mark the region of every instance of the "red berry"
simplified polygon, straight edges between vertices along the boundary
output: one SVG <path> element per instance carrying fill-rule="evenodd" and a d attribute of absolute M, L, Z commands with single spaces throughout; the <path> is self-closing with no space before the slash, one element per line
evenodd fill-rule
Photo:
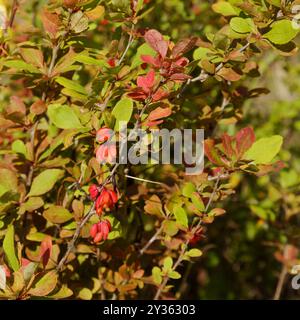
<path fill-rule="evenodd" d="M 101 20 L 100 24 L 102 25 L 106 25 L 110 22 L 106 19 L 102 19 L 104 20 Z"/>
<path fill-rule="evenodd" d="M 98 231 L 98 226 L 99 225 L 95 224 L 91 227 L 90 231 L 90 235 L 92 238 L 96 238 L 95 237 Z"/>
<path fill-rule="evenodd" d="M 113 190 L 109 190 L 107 191 L 111 194 L 110 195 L 113 205 L 116 203 L 117 203 L 118 199 L 118 197 L 116 193 L 116 192 L 113 191 Z"/>
<path fill-rule="evenodd" d="M 113 58 L 109 58 L 107 62 L 108 62 L 108 63 L 111 67 L 115 67 L 116 66 L 115 61 L 115 59 Z"/>
<path fill-rule="evenodd" d="M 109 220 L 106 219 L 102 221 L 105 222 L 107 225 L 109 229 L 110 232 L 112 228 L 111 225 L 111 224 Z"/>
<path fill-rule="evenodd" d="M 98 215 L 101 215 L 104 208 L 112 209 L 117 201 L 118 201 L 118 197 L 116 193 L 112 190 L 110 190 L 104 187 L 100 193 L 96 201 L 96 211 Z"/>
<path fill-rule="evenodd" d="M 90 186 L 89 189 L 90 198 L 94 201 L 96 200 L 99 193 L 98 186 L 94 184 Z"/>
<path fill-rule="evenodd" d="M 96 140 L 99 142 L 103 142 L 109 140 L 113 135 L 113 131 L 110 129 L 105 127 L 100 129 L 99 129 L 96 134 Z"/>
<path fill-rule="evenodd" d="M 100 232 L 98 232 L 94 238 L 94 242 L 97 243 L 102 241 L 102 233 Z"/>

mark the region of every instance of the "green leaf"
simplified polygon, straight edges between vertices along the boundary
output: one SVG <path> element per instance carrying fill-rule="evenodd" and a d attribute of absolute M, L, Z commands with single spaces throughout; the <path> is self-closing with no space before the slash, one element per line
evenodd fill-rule
<path fill-rule="evenodd" d="M 41 207 L 44 205 L 43 199 L 40 197 L 32 197 L 28 199 L 27 202 L 21 204 L 20 208 L 18 212 L 18 214 L 23 214 L 26 212 L 32 212 Z"/>
<path fill-rule="evenodd" d="M 0 183 L 0 197 L 9 191 L 16 192 L 18 185 L 18 179 L 16 175 L 16 173 L 11 170 L 4 168 L 0 168 L 0 178 L 1 176 Z"/>
<path fill-rule="evenodd" d="M 207 59 L 209 54 L 213 53 L 212 52 L 211 49 L 203 47 L 199 48 L 198 48 L 193 52 L 193 56 L 194 60 L 200 60 Z"/>
<path fill-rule="evenodd" d="M 248 33 L 255 32 L 256 30 L 255 24 L 251 18 L 245 18 L 235 17 L 230 20 L 230 26 L 232 30 L 238 33 L 246 34 Z"/>
<path fill-rule="evenodd" d="M 84 288 L 80 290 L 78 294 L 78 297 L 83 300 L 91 300 L 93 296 L 93 294 L 91 290 L 87 288 Z"/>
<path fill-rule="evenodd" d="M 152 272 L 152 277 L 155 284 L 160 285 L 162 283 L 162 279 L 161 270 L 159 267 L 153 267 Z"/>
<path fill-rule="evenodd" d="M 186 254 L 190 257 L 198 257 L 202 256 L 202 251 L 198 249 L 194 248 L 195 249 L 190 249 L 189 252 L 188 250 Z"/>
<path fill-rule="evenodd" d="M 168 273 L 168 277 L 172 279 L 180 279 L 181 277 L 180 273 L 176 271 L 171 271 Z"/>
<path fill-rule="evenodd" d="M 45 238 L 47 235 L 43 233 L 39 232 L 34 232 L 36 233 L 29 233 L 26 237 L 27 240 L 38 242 L 42 242 Z"/>
<path fill-rule="evenodd" d="M 48 272 L 37 280 L 29 291 L 28 293 L 34 296 L 42 297 L 46 296 L 54 290 L 56 286 L 58 277 L 57 272 L 53 270 L 49 272 Z"/>
<path fill-rule="evenodd" d="M 46 211 L 44 211 L 43 215 L 49 222 L 60 224 L 65 222 L 68 221 L 73 218 L 73 215 L 65 208 L 61 206 L 51 205 L 53 206 L 49 207 Z"/>
<path fill-rule="evenodd" d="M 102 60 L 96 59 L 87 55 L 82 54 L 78 54 L 80 55 L 76 56 L 76 61 L 86 65 L 95 65 L 101 67 L 107 67 L 108 65 L 106 61 L 104 60 Z"/>
<path fill-rule="evenodd" d="M 70 107 L 66 105 L 52 104 L 53 105 L 49 105 L 47 113 L 50 119 L 54 124 L 57 127 L 63 129 L 77 129 L 82 128 L 82 126 L 74 110 Z"/>
<path fill-rule="evenodd" d="M 182 226 L 186 228 L 188 228 L 188 219 L 186 211 L 181 207 L 176 207 L 174 210 L 174 214 L 177 222 Z"/>
<path fill-rule="evenodd" d="M 80 101 L 85 102 L 87 98 L 87 96 L 79 93 L 75 91 L 70 89 L 65 88 L 61 90 L 61 94 L 62 93 L 67 96 L 71 97 L 76 100 Z"/>
<path fill-rule="evenodd" d="M 18 271 L 20 267 L 19 262 L 16 255 L 15 251 L 14 240 L 14 226 L 12 225 L 10 225 L 7 230 L 5 236 L 3 243 L 3 249 L 7 259 L 8 263 L 10 266 L 14 271 Z"/>
<path fill-rule="evenodd" d="M 18 153 L 24 155 L 26 159 L 27 150 L 25 145 L 23 141 L 21 140 L 15 140 L 12 144 L 12 151 L 15 151 L 13 152 Z"/>
<path fill-rule="evenodd" d="M 178 233 L 178 229 L 177 224 L 175 221 L 168 220 L 164 220 L 163 223 L 163 231 L 168 235 L 172 237 L 173 236 L 177 234 Z"/>
<path fill-rule="evenodd" d="M 40 70 L 30 64 L 27 63 L 21 60 L 11 60 L 3 62 L 5 63 L 2 64 L 7 67 L 16 69 L 22 71 L 27 71 L 31 73 L 40 73 Z"/>
<path fill-rule="evenodd" d="M 190 198 L 194 191 L 195 192 L 196 190 L 195 185 L 193 183 L 189 182 L 187 183 L 183 186 L 182 193 L 184 196 Z"/>
<path fill-rule="evenodd" d="M 130 119 L 132 115 L 133 109 L 133 102 L 131 99 L 125 98 L 121 100 L 120 100 L 113 109 L 112 114 L 116 119 L 115 128 L 116 131 L 120 130 L 120 122 L 125 122 L 127 123 Z"/>
<path fill-rule="evenodd" d="M 295 28 L 291 20 L 281 20 L 279 21 L 275 21 L 271 26 L 271 30 L 263 35 L 263 37 L 267 39 L 271 42 L 275 44 L 285 44 L 289 42 L 295 38 L 299 31 L 299 29 Z"/>
<path fill-rule="evenodd" d="M 57 181 L 63 176 L 64 172 L 64 170 L 58 169 L 47 169 L 34 178 L 28 197 L 33 196 L 37 196 L 42 195 L 51 190 L 54 186 Z"/>
<path fill-rule="evenodd" d="M 173 263 L 173 261 L 171 257 L 166 257 L 164 260 L 163 265 L 163 269 L 166 273 L 167 272 L 172 269 Z"/>
<path fill-rule="evenodd" d="M 58 77 L 54 80 L 61 85 L 66 88 L 80 93 L 86 95 L 87 93 L 85 88 L 75 81 L 62 77 Z"/>
<path fill-rule="evenodd" d="M 198 210 L 203 211 L 205 210 L 205 206 L 201 197 L 198 193 L 197 194 L 196 192 L 191 195 L 191 199 L 193 204 Z"/>
<path fill-rule="evenodd" d="M 218 1 L 218 2 L 212 5 L 213 10 L 217 13 L 221 14 L 225 16 L 235 16 L 239 14 L 240 10 L 237 8 L 231 5 L 229 2 L 225 1 Z"/>
<path fill-rule="evenodd" d="M 252 160 L 257 164 L 267 164 L 271 162 L 278 153 L 280 150 L 283 142 L 283 138 L 282 137 L 278 135 L 274 135 L 274 136 L 266 138 L 262 138 L 256 141 L 246 153 L 245 152 L 244 159 L 251 160 Z"/>
<path fill-rule="evenodd" d="M 73 291 L 67 287 L 68 286 L 63 285 L 58 292 L 55 293 L 49 296 L 48 294 L 47 298 L 54 299 L 62 299 L 67 298 L 73 295 Z"/>

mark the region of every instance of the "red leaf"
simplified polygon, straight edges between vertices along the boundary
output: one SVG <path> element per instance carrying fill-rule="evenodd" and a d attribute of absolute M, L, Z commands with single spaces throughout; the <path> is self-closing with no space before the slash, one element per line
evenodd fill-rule
<path fill-rule="evenodd" d="M 189 60 L 187 58 L 183 57 L 179 58 L 179 59 L 175 61 L 175 65 L 177 66 L 184 67 L 189 63 Z"/>
<path fill-rule="evenodd" d="M 138 101 L 143 101 L 149 96 L 140 88 L 137 88 L 133 89 L 130 93 L 126 94 L 131 98 Z"/>
<path fill-rule="evenodd" d="M 220 71 L 217 72 L 217 75 L 221 76 L 223 78 L 228 81 L 237 81 L 241 79 L 242 75 L 238 73 L 234 70 L 231 68 L 227 68 L 223 67 Z"/>
<path fill-rule="evenodd" d="M 158 120 L 154 121 L 150 121 L 145 124 L 150 127 L 156 126 L 164 122 L 164 120 Z"/>
<path fill-rule="evenodd" d="M 152 121 L 167 117 L 172 113 L 172 111 L 170 107 L 164 108 L 159 107 L 157 108 L 151 112 L 150 113 L 147 119 L 148 121 Z"/>
<path fill-rule="evenodd" d="M 161 34 L 161 33 L 154 29 L 152 29 L 146 32 L 144 37 L 146 42 L 157 52 L 159 53 L 162 58 L 165 58 L 168 50 L 168 42 L 164 40 L 162 35 Z"/>
<path fill-rule="evenodd" d="M 225 155 L 230 159 L 231 159 L 232 155 L 233 157 L 234 151 L 232 145 L 232 138 L 226 133 L 225 132 L 222 136 L 222 143 L 224 150 Z"/>
<path fill-rule="evenodd" d="M 137 85 L 143 89 L 146 93 L 149 93 L 151 88 L 153 87 L 155 79 L 155 74 L 154 70 L 150 70 L 146 76 L 139 76 L 137 79 Z"/>
<path fill-rule="evenodd" d="M 184 81 L 190 78 L 191 78 L 191 76 L 181 73 L 174 73 L 176 74 L 172 74 L 170 78 L 171 80 Z"/>
<path fill-rule="evenodd" d="M 7 108 L 6 110 L 7 114 L 18 113 L 22 115 L 26 115 L 26 107 L 24 103 L 21 99 L 20 97 L 16 96 L 11 96 L 10 99 L 10 104 Z"/>
<path fill-rule="evenodd" d="M 42 242 L 40 248 L 40 257 L 42 260 L 42 261 L 44 268 L 47 266 L 51 253 L 52 249 L 52 239 L 50 236 L 46 236 Z"/>
<path fill-rule="evenodd" d="M 253 130 L 251 127 L 247 127 L 242 129 L 236 134 L 236 141 L 237 157 L 240 158 L 241 158 L 246 151 L 250 148 L 255 141 L 255 135 Z"/>
<path fill-rule="evenodd" d="M 50 34 L 51 38 L 55 38 L 56 34 L 58 31 L 60 23 L 59 17 L 58 15 L 54 13 L 50 13 L 49 11 L 45 10 L 42 15 L 42 22 L 45 30 Z"/>
<path fill-rule="evenodd" d="M 159 88 L 152 96 L 153 101 L 155 102 L 163 99 L 169 96 L 169 93 L 168 92 L 163 90 L 164 89 Z"/>
<path fill-rule="evenodd" d="M 174 47 L 172 51 L 172 55 L 173 57 L 177 57 L 191 50 L 195 45 L 197 41 L 197 38 L 195 37 L 191 38 L 189 38 L 180 40 Z"/>

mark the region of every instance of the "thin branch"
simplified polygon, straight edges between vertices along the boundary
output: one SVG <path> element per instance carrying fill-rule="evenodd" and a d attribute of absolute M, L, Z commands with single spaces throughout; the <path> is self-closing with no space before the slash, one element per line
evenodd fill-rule
<path fill-rule="evenodd" d="M 177 96 L 177 98 L 181 98 L 180 97 L 184 92 L 188 86 L 192 83 L 199 81 L 202 83 L 203 82 L 205 82 L 210 75 L 207 73 L 202 69 L 199 76 L 196 77 L 191 79 L 188 79 L 182 87 L 180 91 Z M 240 48 L 238 51 L 241 53 L 247 49 L 250 45 L 250 44 L 248 41 L 247 44 Z M 221 70 L 224 65 L 225 64 L 221 63 L 216 67 L 215 72 L 216 73 Z"/>
<path fill-rule="evenodd" d="M 60 44 L 59 43 L 53 47 L 52 50 L 52 56 L 50 64 L 48 71 L 48 76 L 51 77 L 52 72 L 55 65 Z"/>
<path fill-rule="evenodd" d="M 181 252 L 178 258 L 172 268 L 172 271 L 175 271 L 179 265 L 182 261 L 188 245 L 189 241 L 189 238 L 184 244 L 182 247 Z M 165 276 L 163 281 L 159 287 L 155 295 L 154 300 L 158 300 L 159 299 L 162 292 L 167 284 L 168 280 L 169 282 L 169 277 L 167 276 Z"/>
<path fill-rule="evenodd" d="M 219 174 L 215 184 L 212 194 L 211 194 L 208 202 L 205 208 L 205 213 L 207 212 L 210 206 L 217 191 L 219 184 L 220 180 L 220 176 Z"/>
<path fill-rule="evenodd" d="M 145 251 L 149 248 L 152 243 L 157 240 L 161 233 L 162 233 L 163 229 L 163 225 L 161 225 L 161 226 L 157 231 L 150 239 L 146 244 L 140 251 L 140 255 L 143 255 Z"/>
<path fill-rule="evenodd" d="M 280 300 L 280 298 L 284 284 L 284 281 L 287 274 L 287 269 L 285 265 L 283 265 L 282 268 L 278 281 L 275 292 L 273 300 Z"/>
<path fill-rule="evenodd" d="M 134 23 L 131 28 L 129 37 L 127 45 L 120 59 L 117 63 L 117 66 L 120 66 L 124 59 L 128 51 L 134 40 L 133 35 L 134 27 Z"/>
<path fill-rule="evenodd" d="M 285 264 L 283 264 L 282 267 L 278 280 L 276 288 L 274 295 L 273 300 L 280 300 L 281 295 L 283 288 L 286 276 L 288 272 L 287 268 Z M 288 246 L 285 246 L 283 252 L 284 257 L 286 254 L 287 249 L 288 251 Z"/>
<path fill-rule="evenodd" d="M 18 9 L 19 5 L 18 0 L 14 0 L 12 6 L 10 17 L 8 22 L 7 27 L 5 30 L 5 32 L 9 29 L 7 28 L 12 28 L 13 26 L 14 21 L 15 19 L 16 13 Z"/>
<path fill-rule="evenodd" d="M 172 271 L 175 271 L 182 261 L 189 243 L 190 239 L 187 239 L 183 246 L 182 247 L 181 252 L 178 258 L 172 268 Z M 205 212 L 207 212 L 208 211 L 210 206 L 217 191 L 220 179 L 220 176 L 218 176 L 218 178 L 215 184 L 213 191 L 210 196 L 209 200 L 205 208 Z M 162 292 L 167 284 L 169 280 L 169 276 L 165 276 L 163 281 L 160 286 L 159 286 L 154 298 L 154 300 L 158 300 L 159 299 Z M 198 228 L 201 224 L 201 220 L 200 218 L 196 228 Z"/>
<path fill-rule="evenodd" d="M 164 185 L 164 183 L 150 180 L 136 177 L 129 175 L 124 175 L 128 178 L 143 182 L 144 182 L 160 185 Z"/>

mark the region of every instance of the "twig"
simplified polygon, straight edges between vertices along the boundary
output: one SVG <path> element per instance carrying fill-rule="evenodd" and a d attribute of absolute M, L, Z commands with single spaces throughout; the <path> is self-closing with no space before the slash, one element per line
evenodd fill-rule
<path fill-rule="evenodd" d="M 187 247 L 189 242 L 189 238 L 184 244 L 182 247 L 181 252 L 178 258 L 172 268 L 172 271 L 175 271 L 179 265 L 182 261 Z M 154 300 L 158 300 L 159 299 L 162 292 L 167 284 L 168 280 L 169 282 L 169 277 L 167 276 L 165 276 L 163 281 L 159 287 L 155 295 Z"/>
<path fill-rule="evenodd" d="M 172 269 L 174 272 L 182 261 L 187 248 L 190 240 L 188 238 L 182 247 L 181 252 L 178 258 L 172 268 Z M 209 200 L 205 208 L 205 212 L 207 212 L 210 206 L 217 191 L 220 179 L 220 176 L 218 176 L 218 178 L 215 184 L 213 191 L 210 196 Z M 168 281 L 169 281 L 169 277 L 167 276 L 165 276 L 163 281 L 160 286 L 159 286 L 154 298 L 154 300 L 158 300 Z M 196 227 L 197 229 L 201 224 L 201 219 L 200 219 Z"/>
<path fill-rule="evenodd" d="M 200 75 L 194 78 L 190 79 L 188 79 L 182 87 L 180 91 L 177 96 L 177 98 L 179 98 L 190 84 L 198 81 L 202 82 L 206 81 L 209 76 L 209 74 L 207 74 L 202 68 Z M 251 43 L 247 42 L 248 43 L 238 50 L 241 53 L 247 49 Z M 216 67 L 215 72 L 216 73 L 221 70 L 224 65 L 225 64 L 221 63 Z"/>
<path fill-rule="evenodd" d="M 164 183 L 150 180 L 145 179 L 136 177 L 129 175 L 125 175 L 126 177 L 132 179 L 137 180 L 143 182 L 151 183 L 153 184 L 164 185 Z"/>
<path fill-rule="evenodd" d="M 161 226 L 157 231 L 150 239 L 146 244 L 140 251 L 140 255 L 143 255 L 145 251 L 149 248 L 152 243 L 157 240 L 157 239 L 163 230 L 163 225 L 161 225 Z"/>
<path fill-rule="evenodd" d="M 225 173 L 217 176 L 208 176 L 208 181 L 212 181 L 220 179 L 225 179 L 229 178 L 230 174 L 229 176 L 229 173 Z"/>
<path fill-rule="evenodd" d="M 57 58 L 58 51 L 59 49 L 60 43 L 59 43 L 53 47 L 52 50 L 52 56 L 50 64 L 48 71 L 48 77 L 51 77 L 52 72 L 55 64 L 55 62 Z"/>
<path fill-rule="evenodd" d="M 117 63 L 117 66 L 120 66 L 124 59 L 130 47 L 134 40 L 133 38 L 134 24 L 133 24 L 131 28 L 129 37 L 127 45 L 120 59 Z"/>
<path fill-rule="evenodd" d="M 8 24 L 7 23 L 7 28 L 5 29 L 5 33 L 8 29 L 8 28 L 12 28 L 13 26 L 13 25 L 18 7 L 19 5 L 18 0 L 14 0 L 12 6 L 11 12 Z"/>
<path fill-rule="evenodd" d="M 215 184 L 212 194 L 211 194 L 208 202 L 205 208 L 205 213 L 207 212 L 216 193 L 219 185 L 220 180 L 220 176 L 219 174 Z"/>
<path fill-rule="evenodd" d="M 280 275 L 279 276 L 279 277 L 276 288 L 274 295 L 273 300 L 280 300 L 280 298 L 283 288 L 285 279 L 288 271 L 286 265 L 283 263 Z M 284 257 L 286 254 L 286 250 L 288 250 L 288 248 L 289 247 L 285 246 L 283 252 Z"/>
<path fill-rule="evenodd" d="M 68 248 L 66 252 L 58 264 L 56 268 L 58 272 L 62 269 L 70 253 L 74 250 L 75 246 L 75 244 L 79 236 L 81 231 L 84 226 L 94 214 L 95 212 L 95 203 L 93 203 L 92 207 L 88 213 L 80 223 L 77 227 L 72 239 L 68 244 Z M 104 186 L 110 182 L 115 172 L 119 165 L 120 164 L 116 164 L 112 170 L 110 174 L 106 179 L 102 185 L 100 189 L 100 193 Z"/>
<path fill-rule="evenodd" d="M 280 300 L 281 293 L 283 288 L 285 278 L 287 273 L 287 269 L 285 265 L 283 265 L 282 268 L 278 281 L 275 292 L 273 300 Z"/>

